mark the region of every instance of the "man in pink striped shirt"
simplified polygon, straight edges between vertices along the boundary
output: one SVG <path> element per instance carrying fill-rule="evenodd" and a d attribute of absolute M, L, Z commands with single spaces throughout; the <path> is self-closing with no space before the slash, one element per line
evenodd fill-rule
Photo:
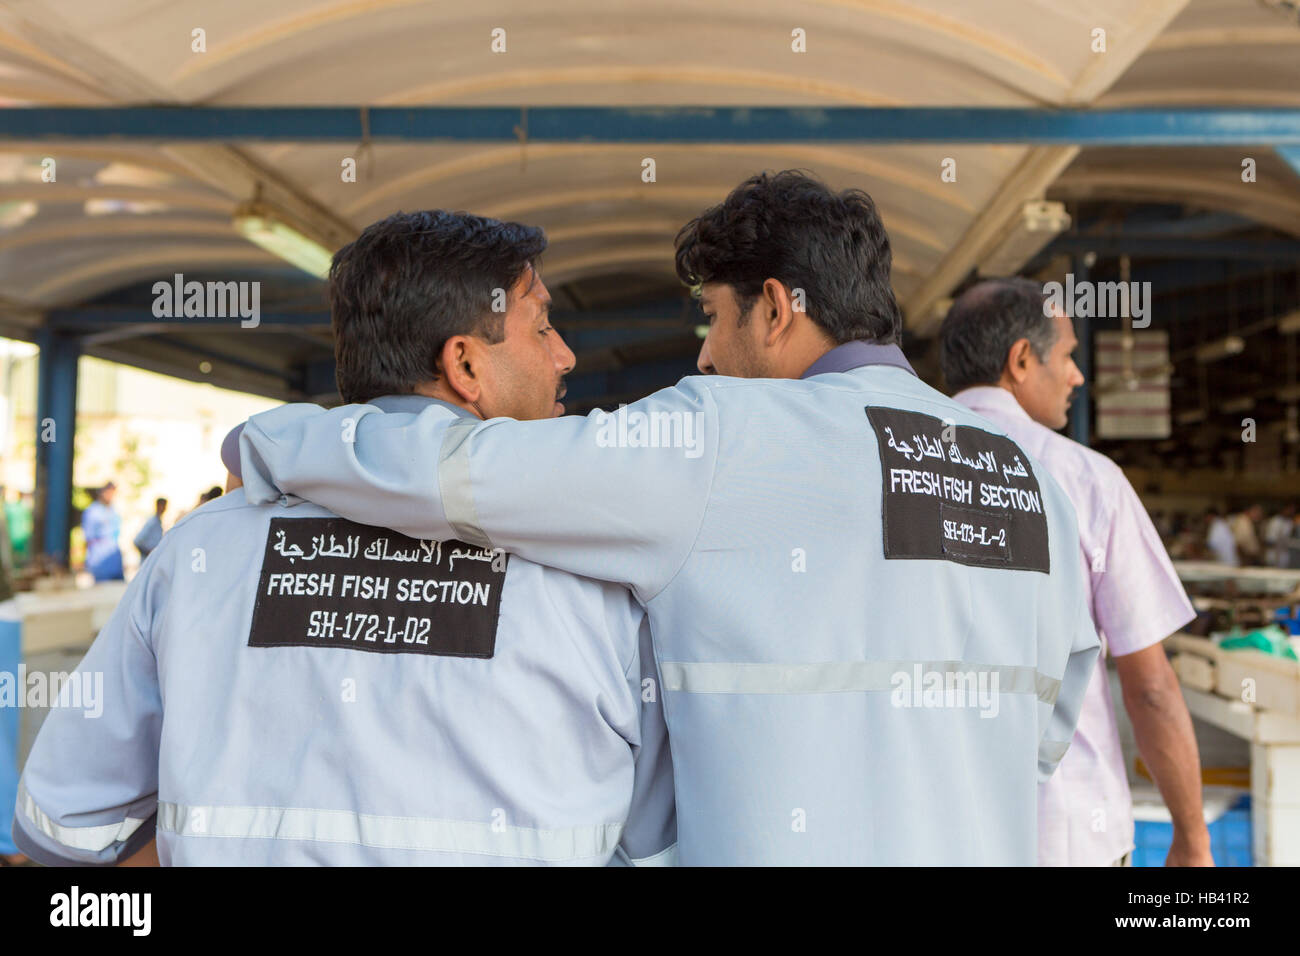
<path fill-rule="evenodd" d="M 1105 654 L 1113 656 L 1137 744 L 1173 817 L 1174 837 L 1165 865 L 1214 865 L 1202 809 L 1200 762 L 1191 719 L 1160 641 L 1189 622 L 1195 615 L 1148 514 L 1121 470 L 1110 459 L 1056 432 L 1066 424 L 1072 390 L 1085 381 L 1070 355 L 1078 344 L 1069 318 L 1046 308 L 1042 285 L 1026 279 L 991 279 L 975 285 L 955 301 L 940 332 L 941 366 L 955 399 L 1000 427 L 1051 473 L 1074 503 L 1090 591 L 1093 620 L 1103 642 L 1103 653 L 1088 689 L 1073 742 L 1054 775 L 1039 789 L 1039 865 L 1125 865 L 1135 844 L 1132 805 L 1105 665 Z"/>

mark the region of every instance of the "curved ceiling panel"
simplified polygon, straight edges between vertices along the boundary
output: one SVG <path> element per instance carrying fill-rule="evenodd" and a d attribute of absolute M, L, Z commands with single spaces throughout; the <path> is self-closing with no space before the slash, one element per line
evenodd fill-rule
<path fill-rule="evenodd" d="M 404 0 L 231 0 L 216 6 L 139 0 L 8 0 L 0 10 L 0 101 L 51 104 L 198 103 L 208 104 L 757 105 L 1041 106 L 1224 103 L 1300 106 L 1300 28 L 1261 4 L 1230 0 L 1103 0 L 1082 6 L 1049 0 L 819 0 L 792 8 L 782 0 L 668 0 L 650 6 L 634 0 L 564 0 L 523 10 L 517 0 L 482 0 L 471 7 Z M 1140 150 L 1074 152 L 1067 147 L 768 144 L 759 145 L 426 144 L 182 144 L 154 148 L 104 141 L 51 146 L 61 165 L 57 184 L 32 179 L 29 166 L 48 153 L 43 143 L 0 149 L 0 202 L 15 213 L 0 225 L 0 300 L 19 306 L 72 305 L 152 275 L 207 265 L 232 270 L 275 262 L 234 235 L 229 215 L 261 185 L 319 237 L 344 236 L 397 209 L 441 207 L 520 219 L 548 230 L 548 279 L 589 283 L 615 274 L 674 284 L 671 250 L 676 229 L 757 169 L 810 168 L 837 188 L 862 187 L 876 199 L 893 241 L 897 290 L 925 306 L 966 275 L 996 234 L 1067 167 L 1052 196 L 1166 196 L 1241 212 L 1273 225 L 1300 221 L 1294 173 L 1272 155 L 1259 157 L 1261 181 L 1247 194 L 1232 184 L 1236 161 L 1174 159 Z M 360 182 L 341 181 L 342 158 L 358 159 Z M 656 183 L 641 182 L 641 160 L 656 160 Z M 491 30 L 505 28 L 506 52 L 491 52 Z M 945 158 L 958 164 L 955 183 L 939 176 Z M 205 30 L 206 51 L 191 49 L 191 30 Z M 791 50 L 794 30 L 804 31 L 806 53 Z M 1091 39 L 1105 30 L 1108 51 L 1094 52 Z M 6 177 L 5 156 L 20 156 L 17 173 Z"/>
<path fill-rule="evenodd" d="M 1283 107 L 1300 106 L 1300 26 L 1294 10 L 1235 0 L 1194 0 L 1148 48 L 1142 56 L 1097 103 L 1102 106 L 1246 104 Z"/>
<path fill-rule="evenodd" d="M 1123 199 L 1147 201 L 1171 201 L 1240 215 L 1293 235 L 1300 235 L 1300 176 L 1269 149 L 1205 149 L 1192 151 L 1171 149 L 1090 150 L 1069 167 L 1053 185 L 1048 195 L 1062 199 Z M 1246 155 L 1256 160 L 1256 181 L 1242 182 L 1242 160 Z"/>

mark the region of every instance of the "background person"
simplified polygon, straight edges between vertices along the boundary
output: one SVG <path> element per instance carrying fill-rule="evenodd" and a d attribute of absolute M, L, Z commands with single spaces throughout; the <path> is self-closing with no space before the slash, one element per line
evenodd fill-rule
<path fill-rule="evenodd" d="M 222 496 L 223 492 L 223 487 L 214 485 L 200 493 L 194 507 L 188 511 L 182 512 L 176 520 L 177 524 L 191 513 L 211 501 Z"/>
<path fill-rule="evenodd" d="M 1045 315 L 1043 285 L 1025 278 L 984 280 L 963 293 L 952 306 L 940 330 L 940 365 L 956 400 L 1005 429 L 1057 479 L 1074 503 L 1092 616 L 1107 653 L 1114 657 L 1137 745 L 1170 810 L 1175 830 L 1167 865 L 1213 865 L 1202 809 L 1200 763 L 1192 723 L 1176 676 L 1160 642 L 1196 617 L 1156 530 L 1124 473 L 1110 459 L 1056 432 L 1066 425 L 1070 395 L 1084 380 L 1071 356 L 1078 344 L 1069 317 Z M 1125 862 L 1135 843 L 1132 804 L 1104 660 L 1098 658 L 1071 747 L 1054 776 L 1040 787 L 1039 865 L 1111 865 Z"/>
<path fill-rule="evenodd" d="M 1236 567 L 1241 565 L 1237 549 L 1236 537 L 1229 522 L 1217 508 L 1212 508 L 1207 511 L 1206 545 L 1213 560 L 1229 566 Z"/>
<path fill-rule="evenodd" d="M 1240 565 L 1245 566 L 1255 566 L 1261 563 L 1263 551 L 1258 532 L 1259 526 L 1263 519 L 1264 513 L 1261 505 L 1254 504 L 1229 517 L 1228 523 L 1233 536 Z"/>
<path fill-rule="evenodd" d="M 11 552 L 13 556 L 13 564 L 15 568 L 24 567 L 31 559 L 30 545 L 33 527 L 33 509 L 32 494 L 28 492 L 21 492 L 11 501 L 6 494 L 4 500 L 4 511 L 9 535 Z"/>
<path fill-rule="evenodd" d="M 167 498 L 156 498 L 155 507 L 155 513 L 146 520 L 134 539 L 133 544 L 138 549 L 142 563 L 157 546 L 161 539 L 164 532 L 162 524 L 162 518 L 168 506 Z"/>
<path fill-rule="evenodd" d="M 110 481 L 96 492 L 95 498 L 82 514 L 81 523 L 86 545 L 85 566 L 96 582 L 124 579 L 122 557 L 118 543 L 121 521 L 112 503 L 116 493 L 116 485 Z"/>
<path fill-rule="evenodd" d="M 1296 519 L 1296 506 L 1291 502 L 1282 506 L 1276 514 L 1269 518 L 1265 526 L 1263 535 L 1266 548 L 1266 557 L 1268 565 L 1285 569 L 1289 564 L 1289 553 L 1286 543 L 1293 533 Z"/>

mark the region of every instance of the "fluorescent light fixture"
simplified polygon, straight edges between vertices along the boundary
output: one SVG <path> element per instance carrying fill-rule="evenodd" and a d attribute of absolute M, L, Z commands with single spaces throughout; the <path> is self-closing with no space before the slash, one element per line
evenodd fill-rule
<path fill-rule="evenodd" d="M 1206 417 L 1206 412 L 1202 409 L 1193 409 L 1177 414 L 1176 419 L 1177 424 L 1182 425 L 1196 424 L 1204 421 Z"/>
<path fill-rule="evenodd" d="M 1221 405 L 1221 412 L 1228 414 L 1234 414 L 1249 411 L 1255 407 L 1255 398 L 1248 396 L 1241 397 L 1225 401 Z"/>
<path fill-rule="evenodd" d="M 1279 332 L 1285 335 L 1300 334 L 1300 309 L 1279 318 L 1277 327 Z"/>
<path fill-rule="evenodd" d="M 1231 335 L 1219 340 L 1204 344 L 1196 349 L 1195 356 L 1199 363 L 1206 364 L 1239 354 L 1245 349 L 1245 341 L 1239 336 Z"/>
<path fill-rule="evenodd" d="M 1062 202 L 1035 200 L 1024 203 L 1019 213 L 1004 230 L 990 252 L 979 262 L 979 271 L 985 275 L 1011 275 L 1017 272 L 1052 240 L 1070 227 L 1071 219 Z"/>
<path fill-rule="evenodd" d="M 328 275 L 332 257 L 331 251 L 277 217 L 265 206 L 255 202 L 245 204 L 237 209 L 233 221 L 235 228 L 249 241 L 310 274 L 323 279 Z"/>
<path fill-rule="evenodd" d="M 35 216 L 39 209 L 38 203 L 30 200 L 18 200 L 16 201 L 0 201 L 0 229 L 13 229 L 22 225 Z"/>
<path fill-rule="evenodd" d="M 97 170 L 93 178 L 96 183 L 107 185 L 126 185 L 140 187 L 159 187 L 171 185 L 176 178 L 170 173 L 134 164 L 114 161 Z"/>
<path fill-rule="evenodd" d="M 90 217 L 113 215 L 121 213 L 143 215 L 166 211 L 169 207 L 167 203 L 154 200 L 141 201 L 112 198 L 97 198 L 86 200 L 83 206 L 83 212 Z"/>

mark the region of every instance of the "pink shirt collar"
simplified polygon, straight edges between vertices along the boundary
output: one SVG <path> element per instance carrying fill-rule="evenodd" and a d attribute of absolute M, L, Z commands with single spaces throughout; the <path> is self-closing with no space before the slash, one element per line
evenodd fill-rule
<path fill-rule="evenodd" d="M 974 410 L 986 409 L 995 410 L 1008 416 L 1030 422 L 1034 421 L 1018 402 L 1013 394 L 1000 386 L 976 386 L 962 390 L 953 396 L 954 400 Z"/>

